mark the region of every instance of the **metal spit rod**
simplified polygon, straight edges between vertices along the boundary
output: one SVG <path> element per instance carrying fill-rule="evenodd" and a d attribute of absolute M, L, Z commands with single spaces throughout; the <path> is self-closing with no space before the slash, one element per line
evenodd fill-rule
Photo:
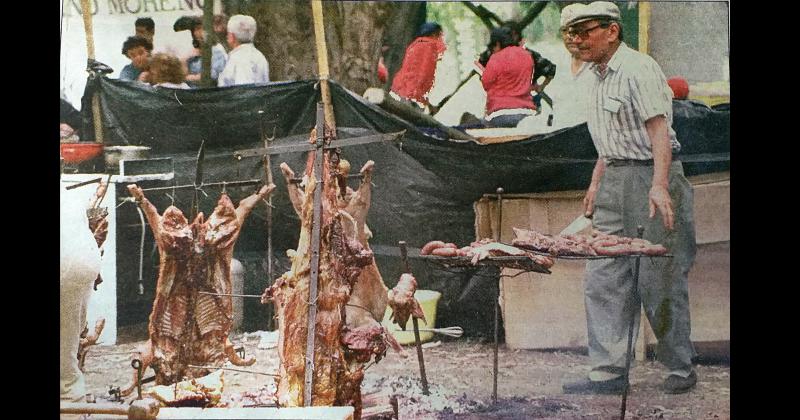
<path fill-rule="evenodd" d="M 494 304 L 495 309 L 494 314 L 494 344 L 493 367 L 493 388 L 492 395 L 493 403 L 497 404 L 498 361 L 499 333 L 499 307 L 500 289 L 499 278 L 498 280 L 498 292 Z M 499 243 L 501 238 L 502 218 L 502 195 L 504 191 L 503 187 L 498 187 L 496 191 L 497 195 L 497 228 L 495 232 L 495 241 Z"/>
<path fill-rule="evenodd" d="M 190 364 L 186 367 L 197 369 L 209 369 L 211 370 L 216 369 L 234 371 L 238 372 L 269 376 L 276 377 L 280 377 L 280 375 L 278 374 L 247 370 L 243 369 L 232 368 L 226 367 L 208 366 L 192 365 Z"/>
<path fill-rule="evenodd" d="M 144 189 L 141 191 L 158 191 L 163 190 L 186 189 L 192 188 L 193 189 L 199 189 L 203 187 L 220 186 L 226 187 L 229 186 L 233 187 L 240 186 L 256 185 L 260 184 L 264 181 L 260 179 L 250 179 L 252 180 L 232 181 L 227 181 L 208 183 L 202 183 L 198 185 L 194 184 L 189 184 L 177 186 L 160 187 L 156 187 Z"/>
<path fill-rule="evenodd" d="M 136 205 L 141 224 L 140 249 L 139 261 L 138 274 L 138 293 L 140 296 L 144 294 L 143 279 L 143 260 L 144 246 L 146 231 L 146 227 L 144 218 L 143 213 L 139 205 Z"/>
<path fill-rule="evenodd" d="M 308 305 L 307 334 L 305 357 L 304 394 L 304 406 L 308 407 L 312 406 L 314 363 L 315 334 L 317 307 L 316 302 L 318 295 L 317 289 L 319 276 L 321 223 L 322 204 L 321 199 L 324 180 L 323 175 L 323 153 L 325 118 L 323 105 L 318 102 L 316 120 L 316 146 L 314 168 L 314 175 L 316 179 L 315 188 L 313 192 L 313 217 L 311 245 L 310 278 Z"/>
<path fill-rule="evenodd" d="M 430 395 L 425 368 L 420 336 L 420 331 L 417 318 L 412 314 L 412 322 L 415 339 L 415 345 L 420 369 L 420 373 L 422 385 L 423 395 Z M 411 274 L 410 265 L 408 261 L 406 241 L 399 241 L 399 245 L 401 254 L 401 258 L 405 268 L 405 272 Z"/>

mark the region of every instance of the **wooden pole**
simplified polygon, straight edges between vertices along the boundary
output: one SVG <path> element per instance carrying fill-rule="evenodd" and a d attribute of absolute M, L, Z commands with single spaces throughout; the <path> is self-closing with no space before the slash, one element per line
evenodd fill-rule
<path fill-rule="evenodd" d="M 81 9 L 86 37 L 88 60 L 95 60 L 95 54 L 91 8 L 89 0 L 81 0 Z M 92 105 L 93 121 L 95 133 L 95 141 L 99 143 L 104 143 L 103 136 L 102 121 L 100 111 L 100 105 L 98 93 L 94 93 L 92 99 Z"/>
<path fill-rule="evenodd" d="M 321 0 L 311 0 L 316 46 L 319 76 L 326 124 L 329 124 L 335 134 L 336 125 L 328 81 L 329 76 L 328 53 L 324 29 L 324 20 Z"/>
<path fill-rule="evenodd" d="M 213 14 L 214 0 L 205 0 L 203 6 L 203 24 L 204 36 L 201 45 L 202 62 L 200 87 L 212 87 L 211 73 L 212 59 L 212 46 L 215 42 L 216 37 L 213 28 Z"/>
<path fill-rule="evenodd" d="M 639 11 L 638 34 L 638 51 L 644 54 L 648 54 L 649 46 L 649 31 L 651 11 L 651 5 L 647 2 L 638 2 Z"/>
<path fill-rule="evenodd" d="M 268 284 L 271 286 L 274 280 L 273 255 L 274 256 L 272 239 L 273 213 L 272 194 L 268 198 L 266 213 L 267 243 L 267 272 Z M 267 185 L 272 184 L 273 182 L 271 160 L 271 154 L 265 153 L 263 160 L 263 167 L 265 174 L 265 181 Z M 264 142 L 264 148 L 268 151 L 273 139 L 265 135 L 263 125 L 264 111 L 259 109 L 259 124 L 261 136 Z M 274 317 L 270 316 L 268 323 L 268 328 L 271 329 L 274 327 Z"/>

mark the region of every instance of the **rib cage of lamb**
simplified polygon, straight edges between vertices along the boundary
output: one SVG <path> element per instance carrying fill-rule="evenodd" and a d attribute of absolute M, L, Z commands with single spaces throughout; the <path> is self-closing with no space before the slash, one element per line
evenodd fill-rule
<path fill-rule="evenodd" d="M 139 350 L 143 370 L 150 366 L 156 371 L 156 385 L 170 385 L 185 379 L 198 378 L 209 374 L 210 370 L 191 368 L 187 365 L 210 366 L 221 366 L 228 360 L 239 366 L 251 366 L 256 359 L 243 360 L 236 353 L 228 337 L 232 324 L 232 297 L 199 293 L 231 294 L 231 262 L 233 250 L 244 221 L 257 203 L 270 194 L 275 187 L 272 183 L 240 201 L 239 206 L 235 207 L 226 193 L 222 194 L 208 219 L 200 212 L 191 223 L 177 207 L 169 206 L 162 215 L 145 196 L 141 188 L 134 184 L 127 187 L 130 193 L 139 204 L 154 235 L 159 253 L 159 271 L 155 297 L 148 327 L 149 338 Z M 128 396 L 138 384 L 135 370 L 133 384 L 121 393 Z"/>
<path fill-rule="evenodd" d="M 379 273 L 367 241 L 370 234 L 365 222 L 370 202 L 370 180 L 373 162 L 368 162 L 362 169 L 363 181 L 357 192 L 348 188 L 345 182 L 349 165 L 334 148 L 323 151 L 320 230 L 317 310 L 315 328 L 312 402 L 314 406 L 354 406 L 356 420 L 361 416 L 361 382 L 364 376 L 364 364 L 374 356 L 376 361 L 384 356 L 388 345 L 395 344 L 391 336 L 376 319 L 381 319 L 386 306 L 387 290 Z M 312 150 L 307 159 L 301 188 L 291 182 L 294 174 L 286 164 L 280 165 L 286 179 L 290 198 L 300 219 L 301 229 L 297 249 L 286 251 L 291 260 L 291 269 L 265 290 L 262 301 L 274 303 L 279 333 L 278 350 L 280 362 L 277 395 L 280 407 L 304 406 L 305 367 L 312 251 L 311 246 L 314 210 L 313 196 L 317 181 L 314 171 L 315 154 Z M 331 140 L 331 131 L 325 127 L 325 143 Z M 311 133 L 310 142 L 314 142 L 317 133 L 315 128 Z"/>

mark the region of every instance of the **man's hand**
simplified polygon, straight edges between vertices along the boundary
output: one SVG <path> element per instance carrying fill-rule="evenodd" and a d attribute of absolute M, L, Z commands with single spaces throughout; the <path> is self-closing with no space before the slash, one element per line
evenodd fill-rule
<path fill-rule="evenodd" d="M 597 185 L 593 184 L 588 188 L 583 201 L 584 209 L 584 214 L 587 218 L 591 218 L 593 214 L 595 197 L 598 189 Z"/>
<path fill-rule="evenodd" d="M 652 218 L 656 215 L 656 208 L 660 211 L 664 225 L 667 230 L 672 230 L 674 226 L 674 215 L 671 198 L 666 187 L 662 185 L 653 185 L 650 190 L 649 195 L 649 217 Z"/>

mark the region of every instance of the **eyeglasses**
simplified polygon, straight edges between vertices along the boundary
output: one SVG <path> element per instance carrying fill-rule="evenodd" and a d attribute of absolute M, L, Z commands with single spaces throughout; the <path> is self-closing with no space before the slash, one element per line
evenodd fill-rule
<path fill-rule="evenodd" d="M 581 30 L 577 30 L 572 28 L 566 29 L 562 29 L 561 32 L 563 37 L 575 38 L 586 39 L 589 35 L 589 33 L 598 28 L 605 28 L 609 26 L 608 24 L 599 24 L 592 27 L 583 29 Z"/>

